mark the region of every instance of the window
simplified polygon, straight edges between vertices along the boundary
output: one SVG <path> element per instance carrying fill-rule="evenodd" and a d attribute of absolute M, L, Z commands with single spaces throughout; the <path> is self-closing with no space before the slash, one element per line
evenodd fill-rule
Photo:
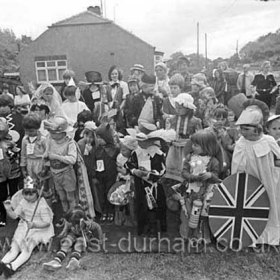
<path fill-rule="evenodd" d="M 39 57 L 35 58 L 35 65 L 37 80 L 38 83 L 47 82 L 55 83 L 56 82 L 63 82 L 62 74 L 67 68 L 67 61 L 66 56 L 52 56 L 48 57 Z"/>

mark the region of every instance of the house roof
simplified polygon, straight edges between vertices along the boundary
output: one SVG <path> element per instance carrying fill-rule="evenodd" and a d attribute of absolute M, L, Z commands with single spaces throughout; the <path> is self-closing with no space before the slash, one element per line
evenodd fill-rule
<path fill-rule="evenodd" d="M 126 30 L 120 26 L 116 24 L 111 20 L 104 18 L 93 12 L 89 10 L 85 11 L 73 16 L 57 22 L 48 27 L 50 28 L 55 27 L 71 26 L 78 25 L 87 25 L 108 24 L 113 24 L 127 33 L 150 46 L 154 48 L 152 45 L 146 42 L 132 33 Z"/>
<path fill-rule="evenodd" d="M 83 25 L 102 24 L 111 23 L 112 21 L 102 17 L 88 10 L 83 12 L 53 24 L 49 27 L 65 26 L 70 25 Z"/>

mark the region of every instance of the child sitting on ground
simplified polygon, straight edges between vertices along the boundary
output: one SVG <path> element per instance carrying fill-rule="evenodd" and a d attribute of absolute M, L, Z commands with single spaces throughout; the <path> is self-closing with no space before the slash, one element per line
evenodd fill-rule
<path fill-rule="evenodd" d="M 102 231 L 100 226 L 92 220 L 87 218 L 84 211 L 80 205 L 78 205 L 67 214 L 62 225 L 64 227 L 62 231 L 59 235 L 59 237 L 62 237 L 60 244 L 60 249 L 56 253 L 56 255 L 53 260 L 43 264 L 43 268 L 47 270 L 54 271 L 62 267 L 62 263 L 63 261 L 71 250 L 72 247 L 73 249 L 70 256 L 70 260 L 65 269 L 74 270 L 80 268 L 80 260 L 82 255 L 86 250 L 87 247 L 94 246 L 94 248 L 102 243 L 103 236 Z"/>
<path fill-rule="evenodd" d="M 9 216 L 13 219 L 21 218 L 14 234 L 10 250 L 8 252 L 3 258 L 0 263 L 0 275 L 3 271 L 5 277 L 7 278 L 13 275 L 17 270 L 20 267 L 29 259 L 35 247 L 41 242 L 47 244 L 54 235 L 54 230 L 52 222 L 53 218 L 53 212 L 47 204 L 44 198 L 39 197 L 38 190 L 34 185 L 31 177 L 26 177 L 24 184 L 24 188 L 22 191 L 23 199 L 13 208 L 11 201 L 5 201 L 5 207 Z"/>

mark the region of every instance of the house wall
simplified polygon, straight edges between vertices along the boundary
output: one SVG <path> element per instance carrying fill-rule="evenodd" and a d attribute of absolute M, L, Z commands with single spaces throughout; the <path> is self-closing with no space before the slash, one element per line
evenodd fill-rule
<path fill-rule="evenodd" d="M 30 81 L 36 81 L 35 64 L 35 56 L 67 55 L 68 68 L 74 70 L 77 80 L 84 80 L 84 72 L 91 70 L 95 70 L 101 72 L 104 80 L 108 80 L 108 71 L 111 65 L 115 64 L 124 70 L 124 80 L 128 77 L 130 68 L 133 64 L 138 63 L 143 64 L 148 73 L 152 73 L 154 65 L 154 48 L 148 44 L 114 24 L 106 23 L 107 24 L 85 25 L 51 27 L 34 41 L 26 48 L 22 50 L 19 56 L 20 66 L 20 73 L 23 83 Z"/>

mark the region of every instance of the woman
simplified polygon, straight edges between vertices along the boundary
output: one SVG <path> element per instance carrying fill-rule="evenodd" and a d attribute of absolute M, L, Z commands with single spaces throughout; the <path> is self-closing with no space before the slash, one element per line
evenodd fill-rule
<path fill-rule="evenodd" d="M 107 86 L 108 98 L 109 109 L 116 109 L 117 113 L 115 119 L 117 127 L 117 131 L 120 132 L 124 132 L 125 126 L 124 118 L 123 115 L 123 111 L 125 103 L 126 98 L 129 93 L 129 91 L 128 86 L 126 82 L 122 81 L 122 72 L 116 65 L 110 67 L 108 74 L 109 81 L 109 85 Z"/>
<path fill-rule="evenodd" d="M 252 85 L 255 86 L 255 89 L 257 93 L 256 98 L 264 102 L 268 105 L 269 109 L 271 107 L 272 95 L 272 89 L 276 86 L 276 82 L 274 77 L 272 73 L 269 73 L 271 66 L 270 61 L 266 61 L 262 64 L 261 69 L 261 73 L 255 75 Z"/>
<path fill-rule="evenodd" d="M 158 62 L 155 67 L 156 81 L 155 90 L 160 97 L 163 98 L 168 97 L 170 93 L 170 88 L 168 83 L 169 81 L 168 75 L 167 74 L 168 70 L 166 64 L 162 62 Z"/>

